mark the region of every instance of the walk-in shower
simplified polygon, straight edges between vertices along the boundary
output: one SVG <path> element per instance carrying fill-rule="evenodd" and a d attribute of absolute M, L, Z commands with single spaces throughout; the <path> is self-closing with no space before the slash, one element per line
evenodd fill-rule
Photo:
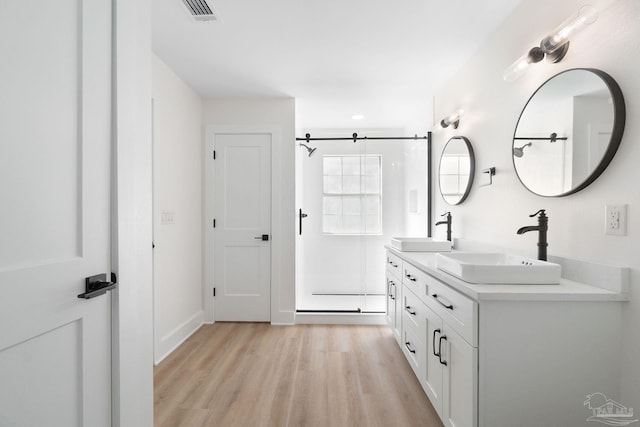
<path fill-rule="evenodd" d="M 427 189 L 427 137 L 386 137 L 384 131 L 372 132 L 374 136 L 360 137 L 356 134 L 346 138 L 332 136 L 345 131 L 323 131 L 320 137 L 312 138 L 308 134 L 296 142 L 308 151 L 299 150 L 296 159 L 296 203 L 298 208 L 296 254 L 296 308 L 299 313 L 384 313 L 386 304 L 385 259 L 385 245 L 389 243 L 392 237 L 406 235 L 412 224 L 418 223 L 423 228 L 412 231 L 417 235 L 426 235 Z M 409 193 L 419 193 L 423 197 L 422 205 L 410 214 L 407 210 Z M 397 130 L 387 130 L 386 135 L 393 135 Z M 316 152 L 313 157 L 304 155 Z"/>

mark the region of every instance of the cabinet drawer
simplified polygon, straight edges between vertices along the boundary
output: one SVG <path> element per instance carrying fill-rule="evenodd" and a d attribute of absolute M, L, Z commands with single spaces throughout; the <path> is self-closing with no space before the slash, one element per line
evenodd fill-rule
<path fill-rule="evenodd" d="M 427 289 L 427 281 L 429 276 L 425 273 L 413 266 L 407 263 L 403 263 L 402 283 L 405 285 L 420 298 L 426 295 Z"/>
<path fill-rule="evenodd" d="M 427 283 L 427 305 L 439 314 L 446 323 L 475 348 L 478 344 L 477 330 L 478 316 L 478 303 L 456 291 L 433 277 L 427 275 L 426 279 Z"/>
<path fill-rule="evenodd" d="M 426 351 L 426 345 L 423 339 L 421 342 L 416 331 L 411 327 L 407 328 L 403 328 L 402 337 L 401 348 L 414 372 L 419 381 L 422 382 L 425 377 Z"/>
<path fill-rule="evenodd" d="M 403 262 L 399 257 L 395 255 L 390 252 L 387 252 L 386 263 L 386 267 L 387 271 L 392 273 L 398 278 L 402 277 Z"/>
<path fill-rule="evenodd" d="M 398 310 L 402 310 L 403 325 L 411 325 L 418 332 L 426 331 L 427 307 L 417 296 L 404 285 L 405 289 L 403 291 L 403 298 L 400 305 L 396 306 Z M 423 342 L 425 338 L 421 337 Z"/>

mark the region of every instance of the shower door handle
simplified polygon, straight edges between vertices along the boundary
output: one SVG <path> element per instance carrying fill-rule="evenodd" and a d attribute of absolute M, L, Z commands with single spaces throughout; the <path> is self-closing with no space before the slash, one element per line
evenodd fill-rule
<path fill-rule="evenodd" d="M 302 220 L 308 216 L 307 214 L 303 213 L 302 209 L 299 209 L 299 235 L 302 235 Z"/>

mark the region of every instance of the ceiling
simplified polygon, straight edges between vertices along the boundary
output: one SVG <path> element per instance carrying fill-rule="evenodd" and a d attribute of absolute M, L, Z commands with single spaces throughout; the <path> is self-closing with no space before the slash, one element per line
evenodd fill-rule
<path fill-rule="evenodd" d="M 432 98 L 435 90 L 471 56 L 477 48 L 521 0 L 401 0 L 397 1 L 363 0 L 207 0 L 220 17 L 219 21 L 197 22 L 191 18 L 181 0 L 153 0 L 153 51 L 202 97 L 294 97 L 296 101 L 296 125 L 297 129 L 324 128 L 403 128 L 417 132 L 426 132 L 432 121 Z M 356 121 L 351 118 L 355 114 L 363 114 L 366 118 Z"/>

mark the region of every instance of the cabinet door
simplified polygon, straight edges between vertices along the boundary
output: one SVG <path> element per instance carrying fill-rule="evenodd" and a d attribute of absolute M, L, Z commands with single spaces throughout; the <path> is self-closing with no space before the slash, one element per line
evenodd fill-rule
<path fill-rule="evenodd" d="M 477 427 L 477 385 L 478 371 L 477 348 L 474 348 L 444 323 L 443 328 L 443 334 L 438 340 L 443 342 L 441 348 L 443 366 L 443 419 L 445 426 L 454 427 Z"/>
<path fill-rule="evenodd" d="M 396 327 L 396 306 L 394 292 L 394 287 L 393 282 L 387 275 L 386 281 L 387 285 L 386 287 L 387 291 L 386 302 L 386 321 L 389 326 L 394 331 Z"/>
<path fill-rule="evenodd" d="M 427 348 L 426 371 L 425 376 L 422 380 L 423 384 L 423 388 L 431 401 L 439 416 L 443 418 L 442 410 L 443 408 L 443 366 L 440 362 L 439 354 L 440 350 L 440 338 L 443 334 L 443 324 L 441 318 L 430 308 L 426 307 L 426 340 Z"/>
<path fill-rule="evenodd" d="M 401 320 L 402 312 L 398 308 L 401 300 L 400 289 L 401 287 L 397 285 L 397 280 L 391 275 L 387 274 L 386 280 L 387 284 L 386 293 L 387 293 L 386 300 L 386 322 L 392 330 L 395 338 L 399 345 L 400 345 L 402 333 L 401 332 Z"/>
<path fill-rule="evenodd" d="M 402 306 L 401 306 L 403 299 L 403 291 L 401 283 L 394 281 L 393 286 L 394 297 L 395 305 L 395 326 L 394 333 L 397 341 L 399 345 L 401 345 L 402 331 Z"/>

